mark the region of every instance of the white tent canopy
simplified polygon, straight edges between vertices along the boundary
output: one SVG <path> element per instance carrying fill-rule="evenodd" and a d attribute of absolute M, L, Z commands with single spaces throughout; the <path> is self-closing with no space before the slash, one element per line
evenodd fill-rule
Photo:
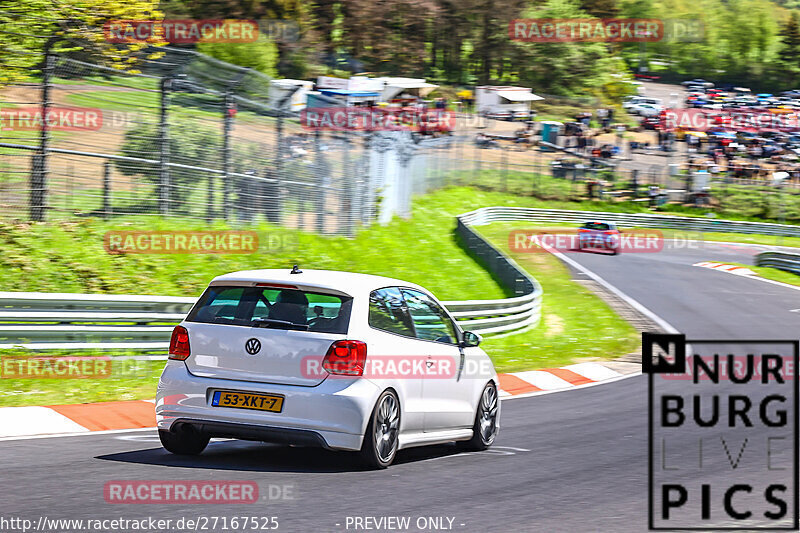
<path fill-rule="evenodd" d="M 516 102 L 521 102 L 542 100 L 545 99 L 528 91 L 522 90 L 500 90 L 496 92 L 500 96 L 508 100 Z"/>
<path fill-rule="evenodd" d="M 405 91 L 410 90 L 414 90 L 418 91 L 418 95 L 423 98 L 439 86 L 427 82 L 423 79 L 403 78 L 383 78 L 385 85 L 382 96 L 384 101 L 388 101 Z"/>

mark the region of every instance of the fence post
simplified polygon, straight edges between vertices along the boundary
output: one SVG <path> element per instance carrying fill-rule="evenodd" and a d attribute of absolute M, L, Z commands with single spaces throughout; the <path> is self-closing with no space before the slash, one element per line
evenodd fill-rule
<path fill-rule="evenodd" d="M 503 192 L 508 192 L 508 162 L 507 147 L 501 147 L 502 155 L 502 166 Z"/>
<path fill-rule="evenodd" d="M 107 220 L 112 213 L 111 201 L 110 197 L 111 193 L 111 167 L 112 165 L 110 160 L 106 160 L 104 163 L 103 176 L 103 218 Z"/>
<path fill-rule="evenodd" d="M 345 234 L 349 237 L 354 237 L 354 219 L 355 215 L 354 208 L 353 194 L 355 175 L 351 168 L 350 151 L 351 135 L 346 132 L 344 135 L 344 147 L 342 152 L 343 186 L 343 193 L 341 193 L 339 198 L 340 204 L 339 211 L 345 214 Z"/>
<path fill-rule="evenodd" d="M 223 145 L 222 149 L 223 191 L 223 215 L 225 220 L 230 220 L 232 211 L 232 195 L 233 185 L 230 174 L 230 154 L 231 150 L 230 141 L 230 137 L 233 124 L 233 118 L 236 112 L 231 92 L 227 91 L 224 96 L 223 117 Z"/>
<path fill-rule="evenodd" d="M 276 144 L 275 151 L 276 157 L 274 167 L 274 177 L 277 181 L 275 186 L 278 190 L 283 179 L 283 155 L 282 151 L 283 143 L 283 108 L 278 107 L 277 111 L 276 134 Z M 298 208 L 298 219 L 301 217 Z M 278 217 L 278 222 L 280 221 L 280 217 Z M 290 197 L 292 196 L 290 192 Z"/>
<path fill-rule="evenodd" d="M 473 149 L 473 153 L 478 153 L 475 162 L 475 172 L 474 183 L 476 184 L 480 183 L 480 178 L 482 171 L 482 152 L 483 148 L 479 146 L 475 146 Z"/>
<path fill-rule="evenodd" d="M 316 174 L 316 190 L 314 206 L 316 213 L 316 230 L 319 235 L 324 233 L 325 206 L 327 166 L 324 161 L 324 157 L 321 148 L 321 132 L 317 129 L 314 134 L 315 152 L 316 160 L 314 165 Z"/>
<path fill-rule="evenodd" d="M 267 221 L 276 225 L 281 223 L 282 200 L 280 184 L 275 177 L 274 169 L 267 168 L 264 177 L 270 180 L 264 183 L 264 213 Z"/>
<path fill-rule="evenodd" d="M 168 114 L 169 104 L 169 93 L 171 86 L 171 78 L 167 76 L 161 79 L 160 96 L 160 109 L 159 142 L 160 151 L 159 164 L 159 212 L 162 216 L 170 214 L 170 182 L 169 161 L 170 157 L 169 140 Z"/>
<path fill-rule="evenodd" d="M 51 103 L 52 73 L 54 66 L 54 58 L 52 54 L 52 48 L 57 38 L 52 36 L 44 45 L 44 65 L 42 71 L 42 85 L 41 98 L 43 119 L 40 134 L 40 142 L 39 151 L 32 157 L 32 168 L 30 186 L 30 217 L 32 221 L 39 222 L 44 221 L 47 201 L 47 176 L 48 172 L 47 163 L 50 136 L 48 123 L 46 119 Z"/>

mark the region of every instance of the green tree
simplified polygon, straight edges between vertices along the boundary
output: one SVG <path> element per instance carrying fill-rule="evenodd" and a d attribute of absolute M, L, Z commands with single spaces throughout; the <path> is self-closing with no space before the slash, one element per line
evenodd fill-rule
<path fill-rule="evenodd" d="M 257 41 L 253 43 L 201 43 L 196 46 L 198 51 L 220 60 L 240 66 L 247 67 L 273 77 L 277 77 L 278 47 L 264 36 L 260 35 Z"/>
<path fill-rule="evenodd" d="M 292 25 L 296 31 L 266 37 L 272 40 L 277 48 L 278 59 L 275 65 L 280 76 L 301 77 L 306 75 L 305 57 L 314 52 L 311 41 L 304 36 L 312 27 L 312 3 L 304 0 L 168 0 L 168 14 L 173 13 L 177 16 L 187 16 L 198 19 L 253 19 L 259 21 L 262 30 L 268 30 L 273 23 Z M 241 54 L 235 53 L 236 57 L 243 58 Z"/>
<path fill-rule="evenodd" d="M 618 16 L 620 10 L 616 0 L 581 0 L 580 5 L 581 9 L 593 17 L 598 18 L 613 18 Z"/>
<path fill-rule="evenodd" d="M 214 128 L 193 120 L 179 120 L 171 122 L 169 130 L 169 154 L 177 154 L 180 158 L 178 162 L 215 169 L 222 168 L 222 137 L 218 128 Z M 158 154 L 160 150 L 159 131 L 155 123 L 141 123 L 126 131 L 120 155 L 137 158 L 145 154 Z M 193 170 L 172 167 L 169 171 L 170 179 L 169 199 L 172 207 L 178 211 L 182 209 L 189 196 L 188 191 L 196 190 L 208 180 L 208 176 Z M 231 166 L 233 171 L 241 173 L 252 171 L 262 172 L 267 161 L 263 159 L 263 150 L 258 143 L 248 142 L 233 143 L 232 149 Z M 122 174 L 143 179 L 157 186 L 160 181 L 160 169 L 157 163 L 135 163 L 123 161 L 115 161 L 115 165 Z"/>
<path fill-rule="evenodd" d="M 781 40 L 781 48 L 778 55 L 779 59 L 780 69 L 785 76 L 793 83 L 797 80 L 798 74 L 800 70 L 800 18 L 794 10 L 780 32 Z"/>
<path fill-rule="evenodd" d="M 602 93 L 607 84 L 609 93 L 614 93 L 613 87 L 625 73 L 625 68 L 621 61 L 612 54 L 609 46 L 605 43 L 588 42 L 530 43 L 515 42 L 514 62 L 517 67 L 516 74 L 519 80 L 543 92 L 568 95 L 592 93 L 597 94 Z M 580 7 L 578 0 L 549 0 L 540 7 L 524 13 L 524 18 L 582 18 L 588 16 Z"/>
<path fill-rule="evenodd" d="M 49 39 L 58 38 L 54 50 L 84 50 L 92 54 L 94 59 L 100 59 L 119 69 L 134 69 L 137 60 L 130 52 L 144 48 L 142 43 L 133 43 L 123 46 L 107 43 L 103 29 L 104 23 L 114 20 L 160 19 L 162 14 L 157 10 L 158 0 L 5 0 L 0 11 L 0 85 L 26 79 L 42 62 L 42 52 Z"/>

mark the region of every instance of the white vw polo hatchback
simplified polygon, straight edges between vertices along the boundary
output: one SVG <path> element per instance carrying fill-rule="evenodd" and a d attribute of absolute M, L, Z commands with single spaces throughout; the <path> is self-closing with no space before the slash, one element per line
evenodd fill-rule
<path fill-rule="evenodd" d="M 367 465 L 380 469 L 391 464 L 400 448 L 454 441 L 467 450 L 487 449 L 497 436 L 499 412 L 497 375 L 488 356 L 478 347 L 480 336 L 462 330 L 445 308 L 423 287 L 395 279 L 335 271 L 301 271 L 296 267 L 292 270 L 261 270 L 237 272 L 215 277 L 183 322 L 173 330 L 169 359 L 158 384 L 156 412 L 161 443 L 168 451 L 179 454 L 199 454 L 213 436 L 358 451 Z"/>

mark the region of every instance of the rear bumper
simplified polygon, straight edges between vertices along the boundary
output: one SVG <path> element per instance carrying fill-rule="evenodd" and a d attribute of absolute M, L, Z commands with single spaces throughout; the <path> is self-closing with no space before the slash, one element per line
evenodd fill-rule
<path fill-rule="evenodd" d="M 192 428 L 216 437 L 227 437 L 292 444 L 321 446 L 332 449 L 356 450 L 360 449 L 367 423 L 381 390 L 371 381 L 364 379 L 327 379 L 315 387 L 268 384 L 252 382 L 198 377 L 190 374 L 183 362 L 170 360 L 167 364 L 159 381 L 156 403 L 156 416 L 159 429 L 175 431 Z M 214 390 L 232 390 L 257 393 L 278 394 L 284 396 L 283 409 L 280 413 L 225 407 L 217 407 L 210 405 Z"/>
<path fill-rule="evenodd" d="M 198 420 L 180 418 L 173 421 L 169 431 L 181 432 L 189 430 L 207 435 L 213 438 L 231 438 L 247 440 L 255 440 L 273 443 L 311 446 L 329 448 L 328 444 L 320 434 L 312 431 L 269 426 Z"/>

